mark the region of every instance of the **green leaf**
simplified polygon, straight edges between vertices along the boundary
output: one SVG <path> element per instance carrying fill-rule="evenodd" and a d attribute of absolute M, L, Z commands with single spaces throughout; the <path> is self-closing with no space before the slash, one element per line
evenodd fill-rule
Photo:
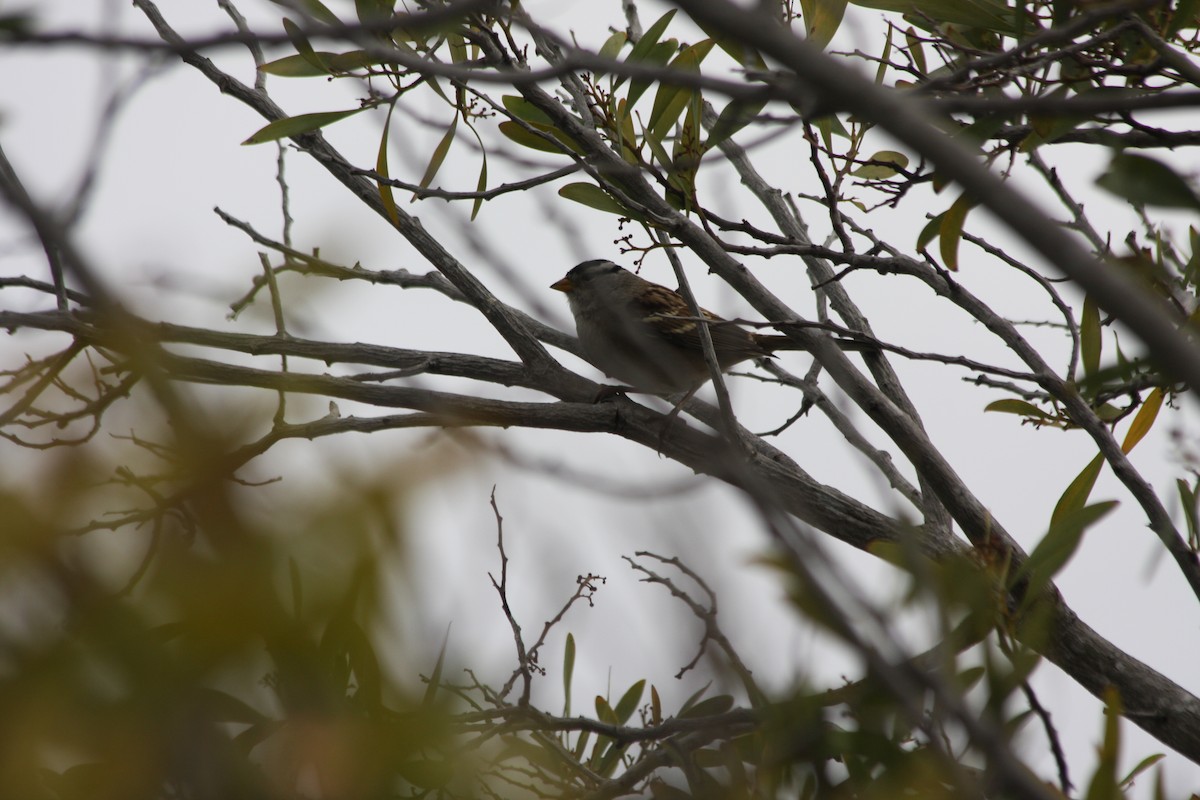
<path fill-rule="evenodd" d="M 940 253 L 946 268 L 952 271 L 958 271 L 958 249 L 966 216 L 974 204 L 964 194 L 959 197 L 943 215 L 939 230 L 939 241 Z"/>
<path fill-rule="evenodd" d="M 620 724 L 616 714 L 603 696 L 597 695 L 595 698 L 595 708 L 598 720 L 610 724 L 615 725 Z M 607 737 L 601 737 L 602 740 Z"/>
<path fill-rule="evenodd" d="M 914 29 L 910 26 L 905 32 L 905 36 L 908 54 L 912 58 L 914 66 L 920 75 L 924 76 L 928 74 L 927 60 L 923 48 L 923 44 L 921 39 L 916 33 Z"/>
<path fill-rule="evenodd" d="M 282 22 L 285 31 L 298 52 L 299 56 L 309 64 L 313 69 L 318 70 L 318 74 L 327 74 L 329 70 L 319 55 L 314 51 L 303 30 L 290 19 L 285 17 Z"/>
<path fill-rule="evenodd" d="M 946 211 L 935 216 L 926 224 L 917 237 L 916 248 L 919 251 L 924 251 L 927 246 L 938 236 Z"/>
<path fill-rule="evenodd" d="M 481 148 L 481 167 L 476 187 L 476 193 L 486 192 L 488 175 L 487 151 Z M 479 196 L 475 198 L 470 219 L 474 221 L 478 214 L 484 200 L 483 196 Z"/>
<path fill-rule="evenodd" d="M 565 717 L 570 716 L 571 692 L 572 680 L 576 654 L 576 648 L 575 641 L 572 634 L 568 633 L 566 639 L 564 654 L 563 673 L 563 683 L 565 700 L 563 716 Z"/>
<path fill-rule="evenodd" d="M 365 51 L 357 50 L 344 53 L 312 52 L 320 61 L 316 66 L 311 59 L 302 55 L 291 55 L 264 64 L 259 67 L 260 71 L 280 77 L 287 77 L 291 78 L 320 76 L 332 73 L 346 73 L 382 63 L 380 59 Z"/>
<path fill-rule="evenodd" d="M 454 140 L 459 118 L 457 113 L 433 153 L 419 184 L 420 188 L 427 188 L 430 184 L 442 165 Z M 419 195 L 415 194 L 413 200 Z"/>
<path fill-rule="evenodd" d="M 647 126 L 648 135 L 659 141 L 663 140 L 696 93 L 694 89 L 672 84 L 664 77 L 656 95 Z M 669 69 L 681 71 L 695 74 L 699 72 L 699 65 L 712 49 L 714 42 L 710 39 L 706 39 L 685 49 L 670 65 Z"/>
<path fill-rule="evenodd" d="M 1105 173 L 1095 180 L 1097 185 L 1137 206 L 1156 206 L 1200 210 L 1200 198 L 1192 186 L 1171 167 L 1159 160 L 1145 156 L 1120 153 L 1114 156 Z"/>
<path fill-rule="evenodd" d="M 1032 602 L 1044 587 L 1048 586 L 1053 578 L 1069 561 L 1078 547 L 1085 531 L 1109 513 L 1119 504 L 1115 501 L 1106 501 L 1077 509 L 1056 516 L 1047 533 L 1035 548 L 1016 575 L 1016 581 L 1026 577 L 1030 585 L 1025 604 Z"/>
<path fill-rule="evenodd" d="M 394 102 L 389 108 L 377 153 L 376 172 L 386 179 L 390 177 L 388 159 L 388 151 L 390 123 L 395 106 Z M 387 214 L 393 225 L 399 225 L 399 213 L 394 198 L 392 187 L 384 181 L 379 181 L 377 185 L 382 203 Z"/>
<path fill-rule="evenodd" d="M 290 10 L 298 8 L 317 21 L 326 25 L 338 26 L 342 24 L 341 20 L 335 15 L 319 0 L 273 0 L 271 1 Z"/>
<path fill-rule="evenodd" d="M 498 127 L 501 133 L 512 141 L 525 147 L 543 152 L 562 155 L 567 148 L 563 146 L 556 145 L 553 141 L 540 136 L 514 121 L 509 120 L 500 123 Z M 531 125 L 531 127 L 541 130 L 543 126 Z"/>
<path fill-rule="evenodd" d="M 721 714 L 733 707 L 734 699 L 731 695 L 717 695 L 701 701 L 679 713 L 678 718 L 699 718 Z"/>
<path fill-rule="evenodd" d="M 601 47 L 597 54 L 600 58 L 615 60 L 620 51 L 627 41 L 627 34 L 623 31 L 617 31 L 610 36 Z M 597 76 L 604 72 L 596 72 Z"/>
<path fill-rule="evenodd" d="M 389 18 L 394 14 L 394 2 L 390 0 L 355 0 L 356 13 L 359 20 L 364 26 L 371 26 Z"/>
<path fill-rule="evenodd" d="M 999 0 L 850 0 L 857 6 L 905 14 L 906 19 L 921 27 L 928 27 L 946 23 L 1007 33 L 1016 32 L 1015 20 L 1010 10 Z"/>
<path fill-rule="evenodd" d="M 851 173 L 855 176 L 870 180 L 882 180 L 897 175 L 898 171 L 907 167 L 910 159 L 904 154 L 896 151 L 884 150 L 875 153 L 865 161 L 874 163 L 865 163 Z"/>
<path fill-rule="evenodd" d="M 1119 691 L 1110 684 L 1104 691 L 1106 706 L 1104 717 L 1104 729 L 1103 740 L 1098 749 L 1096 767 L 1085 796 L 1086 800 L 1117 800 L 1122 796 L 1117 779 L 1117 774 L 1120 752 L 1120 727 L 1122 712 L 1122 705 Z"/>
<path fill-rule="evenodd" d="M 328 125 L 359 113 L 366 107 L 344 111 L 308 113 L 276 120 L 260 129 L 241 144 L 245 145 L 259 144 L 289 137 L 294 137 L 320 129 Z"/>
<path fill-rule="evenodd" d="M 1098 307 L 1090 295 L 1085 296 L 1080 325 L 1080 346 L 1085 375 L 1092 376 L 1098 374 L 1102 347 L 1101 324 Z"/>
<path fill-rule="evenodd" d="M 633 47 L 625 59 L 626 63 L 635 63 L 646 61 L 658 44 L 659 40 L 676 13 L 677 9 L 671 9 L 652 24 Z M 625 78 L 621 77 L 613 87 L 618 87 L 624 82 Z M 631 98 L 630 103 L 635 102 L 635 98 Z"/>
<path fill-rule="evenodd" d="M 655 45 L 647 56 L 640 61 L 643 65 L 657 67 L 664 67 L 679 50 L 679 43 L 674 39 L 669 39 Z M 631 81 L 627 99 L 628 104 L 632 107 L 637 101 L 653 83 L 649 78 L 636 78 Z"/>
<path fill-rule="evenodd" d="M 1145 758 L 1134 767 L 1124 778 L 1120 780 L 1120 787 L 1124 790 L 1129 789 L 1134 781 L 1139 775 L 1165 758 L 1165 754 L 1160 753 L 1149 756 Z"/>
<path fill-rule="evenodd" d="M 1163 391 L 1159 388 L 1155 388 L 1150 393 L 1139 409 L 1132 422 L 1122 445 L 1122 451 L 1127 454 L 1142 440 L 1152 427 L 1163 402 Z"/>
<path fill-rule="evenodd" d="M 1094 486 L 1104 462 L 1103 455 L 1097 455 L 1081 472 L 1071 483 L 1060 498 L 1051 517 L 1051 523 L 1052 527 L 1060 520 L 1084 507 Z"/>
<path fill-rule="evenodd" d="M 1021 416 L 1048 420 L 1054 418 L 1039 407 L 1026 401 L 1014 398 L 1006 398 L 989 403 L 985 408 L 984 412 L 995 412 L 1015 414 Z"/>
<path fill-rule="evenodd" d="M 558 190 L 559 195 L 592 208 L 625 217 L 641 220 L 641 216 L 624 207 L 599 187 L 593 184 L 582 182 L 566 184 Z"/>
<path fill-rule="evenodd" d="M 553 122 L 548 115 L 522 96 L 504 95 L 502 99 L 502 104 L 514 117 L 536 126 L 553 127 Z"/>
<path fill-rule="evenodd" d="M 644 691 L 646 681 L 643 679 L 634 683 L 619 700 L 615 708 L 615 713 L 618 720 L 619 724 L 625 724 L 630 718 L 639 705 Z"/>
<path fill-rule="evenodd" d="M 1184 479 L 1177 479 L 1177 489 L 1180 499 L 1181 505 L 1188 531 L 1189 544 L 1194 547 L 1196 542 L 1200 537 L 1200 495 L 1200 484 L 1195 488 L 1190 487 Z"/>
<path fill-rule="evenodd" d="M 823 50 L 833 37 L 841 23 L 847 4 L 847 0 L 801 0 L 801 6 L 808 42 Z"/>
<path fill-rule="evenodd" d="M 762 99 L 748 102 L 733 100 L 724 107 L 710 129 L 704 146 L 705 150 L 712 149 L 731 137 L 753 121 L 766 105 L 766 97 Z"/>

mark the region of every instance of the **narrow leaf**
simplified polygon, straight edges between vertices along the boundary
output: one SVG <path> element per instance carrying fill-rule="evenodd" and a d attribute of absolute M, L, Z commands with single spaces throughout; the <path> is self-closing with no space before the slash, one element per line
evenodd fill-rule
<path fill-rule="evenodd" d="M 320 74 L 328 74 L 329 70 L 320 54 L 315 52 L 303 30 L 290 19 L 285 17 L 282 22 L 284 29 L 293 45 L 297 48 L 298 55 Z"/>
<path fill-rule="evenodd" d="M 706 150 L 714 148 L 727 139 L 731 137 L 754 120 L 766 104 L 766 98 L 757 101 L 745 102 L 735 100 L 728 103 L 721 112 L 709 131 L 708 138 L 704 146 Z"/>
<path fill-rule="evenodd" d="M 1081 472 L 1071 483 L 1060 498 L 1052 514 L 1051 521 L 1051 527 L 1061 518 L 1084 507 L 1094 486 L 1104 462 L 1102 455 L 1097 455 Z"/>
<path fill-rule="evenodd" d="M 454 140 L 459 118 L 457 113 L 434 151 L 419 184 L 420 188 L 427 188 L 430 184 L 442 165 Z M 414 201 L 418 196 L 415 192 L 413 197 Z"/>
<path fill-rule="evenodd" d="M 575 641 L 572 634 L 568 633 L 567 635 L 564 654 L 563 673 L 563 683 L 565 699 L 564 711 L 563 713 L 564 717 L 570 716 L 571 692 L 573 673 L 575 663 L 576 651 Z"/>
<path fill-rule="evenodd" d="M 498 127 L 501 133 L 512 141 L 525 147 L 547 153 L 562 154 L 567 150 L 565 146 L 558 146 L 554 142 L 536 134 L 515 121 L 508 120 L 500 123 Z M 540 130 L 542 126 L 530 125 Z"/>
<path fill-rule="evenodd" d="M 1053 418 L 1036 405 L 1016 398 L 1006 398 L 989 403 L 985 408 L 984 412 L 995 412 L 1015 414 L 1022 416 L 1040 419 L 1049 419 Z"/>
<path fill-rule="evenodd" d="M 1098 307 L 1090 295 L 1085 297 L 1080 324 L 1080 346 L 1085 375 L 1092 376 L 1098 374 L 1102 346 L 1101 325 Z"/>
<path fill-rule="evenodd" d="M 939 231 L 939 240 L 940 253 L 946 268 L 952 271 L 958 271 L 958 249 L 966 216 L 973 204 L 965 194 L 959 197 L 945 213 L 942 219 Z"/>
<path fill-rule="evenodd" d="M 335 15 L 319 0 L 275 0 L 271 1 L 289 9 L 298 8 L 317 21 L 330 26 L 338 26 L 342 24 L 340 19 Z"/>
<path fill-rule="evenodd" d="M 676 13 L 677 9 L 670 9 L 646 30 L 625 59 L 627 63 L 636 63 L 646 60 L 650 53 L 659 44 L 659 40 Z M 614 88 L 619 86 L 624 82 L 625 78 L 619 78 Z"/>
<path fill-rule="evenodd" d="M 1161 388 L 1155 388 L 1150 393 L 1139 409 L 1132 422 L 1122 445 L 1122 451 L 1127 454 L 1140 442 L 1153 426 L 1163 402 L 1163 394 Z"/>
<path fill-rule="evenodd" d="M 366 108 L 360 108 L 351 110 L 332 112 L 319 112 L 299 115 L 276 120 L 260 129 L 241 144 L 250 145 L 274 141 L 283 138 L 294 137 L 320 129 L 328 125 L 359 113 Z"/>
<path fill-rule="evenodd" d="M 1078 509 L 1057 517 L 1046 534 L 1034 549 L 1016 577 L 1028 579 L 1029 587 L 1026 603 L 1032 602 L 1044 587 L 1048 586 L 1055 575 L 1067 564 L 1078 548 L 1084 533 L 1118 505 L 1117 501 L 1106 501 Z"/>
<path fill-rule="evenodd" d="M 485 191 L 487 187 L 488 167 L 486 150 L 481 149 L 481 167 L 476 187 L 476 192 L 481 193 Z M 474 201 L 471 216 L 471 222 L 475 220 L 481 208 L 484 198 L 479 195 Z"/>
<path fill-rule="evenodd" d="M 640 703 L 645 686 L 645 680 L 643 679 L 634 683 L 619 700 L 615 708 L 615 713 L 618 720 L 619 724 L 625 724 L 630 718 Z"/>
<path fill-rule="evenodd" d="M 627 209 L 594 184 L 580 182 L 565 185 L 559 189 L 559 195 L 592 208 L 625 217 L 637 219 L 641 217 Z"/>
<path fill-rule="evenodd" d="M 384 178 L 390 178 L 388 159 L 388 151 L 390 123 L 395 106 L 394 102 L 389 108 L 379 145 L 376 164 L 376 172 Z M 395 226 L 399 224 L 399 214 L 395 202 L 392 187 L 384 181 L 379 181 L 378 185 L 381 201 L 389 218 Z"/>
<path fill-rule="evenodd" d="M 664 78 L 656 95 L 647 126 L 649 134 L 660 141 L 665 137 L 680 115 L 688 107 L 695 90 L 678 85 L 673 85 Z M 668 69 L 697 74 L 701 63 L 715 45 L 712 39 L 706 39 L 685 49 L 671 63 Z"/>

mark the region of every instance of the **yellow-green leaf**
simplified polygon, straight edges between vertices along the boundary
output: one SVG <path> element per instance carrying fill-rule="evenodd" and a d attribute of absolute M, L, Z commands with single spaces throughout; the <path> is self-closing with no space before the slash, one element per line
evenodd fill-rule
<path fill-rule="evenodd" d="M 1084 533 L 1118 505 L 1117 501 L 1106 501 L 1074 510 L 1057 517 L 1017 574 L 1015 579 L 1028 578 L 1029 590 L 1026 602 L 1032 602 L 1040 590 L 1048 585 L 1056 574 L 1068 563 L 1080 544 Z"/>
<path fill-rule="evenodd" d="M 481 149 L 482 158 L 481 161 L 481 167 L 476 187 L 476 192 L 481 193 L 485 191 L 487 187 L 488 169 L 486 150 Z M 479 195 L 474 201 L 470 218 L 473 222 L 480 211 L 484 198 Z"/>
<path fill-rule="evenodd" d="M 648 66 L 661 67 L 667 64 L 678 51 L 679 47 L 678 41 L 672 38 L 656 44 L 645 57 L 640 59 L 640 63 Z M 632 107 L 653 82 L 647 78 L 634 78 L 630 83 L 627 100 Z M 625 59 L 632 62 L 632 56 Z"/>
<path fill-rule="evenodd" d="M 617 31 L 610 36 L 601 47 L 598 52 L 598 56 L 605 59 L 615 59 L 627 41 L 627 34 L 623 31 Z"/>
<path fill-rule="evenodd" d="M 289 137 L 293 137 L 314 131 L 361 112 L 364 108 L 332 112 L 319 112 L 299 115 L 276 120 L 260 129 L 241 144 L 245 145 L 259 144 Z"/>
<path fill-rule="evenodd" d="M 884 150 L 875 153 L 867 159 L 865 163 L 853 172 L 855 176 L 870 180 L 881 180 L 897 175 L 898 171 L 907 167 L 909 160 L 905 154 L 896 151 Z"/>
<path fill-rule="evenodd" d="M 272 0 L 272 2 L 290 9 L 297 8 L 319 22 L 332 26 L 341 25 L 341 20 L 335 15 L 319 0 L 283 0 Z"/>
<path fill-rule="evenodd" d="M 290 19 L 285 17 L 282 22 L 284 29 L 292 43 L 296 48 L 300 57 L 309 63 L 311 67 L 322 73 L 328 73 L 328 69 L 319 55 L 314 51 L 303 30 Z"/>
<path fill-rule="evenodd" d="M 596 185 L 583 182 L 578 182 L 565 185 L 559 189 L 559 195 L 592 208 L 625 217 L 640 219 L 641 217 L 627 209 Z"/>
<path fill-rule="evenodd" d="M 711 128 L 704 146 L 705 150 L 711 149 L 732 136 L 754 120 L 766 104 L 766 98 L 759 100 L 747 102 L 735 100 L 729 102 L 721 112 Z"/>
<path fill-rule="evenodd" d="M 310 77 L 326 75 L 332 73 L 345 73 L 381 63 L 378 58 L 365 51 L 357 50 L 344 53 L 318 52 L 314 51 L 312 55 L 319 59 L 319 64 L 314 64 L 312 59 L 299 54 L 284 57 L 264 64 L 259 67 L 260 71 L 280 77 Z"/>
<path fill-rule="evenodd" d="M 420 188 L 427 188 L 439 170 L 444 161 L 453 142 L 459 118 L 456 113 L 456 115 L 434 151 L 419 184 Z M 415 193 L 413 200 L 418 196 Z"/>
<path fill-rule="evenodd" d="M 548 153 L 563 154 L 566 148 L 558 145 L 553 141 L 538 135 L 515 121 L 508 120 L 500 123 L 498 127 L 501 133 L 512 141 L 525 147 Z M 535 128 L 540 130 L 542 126 L 530 125 Z"/>
<path fill-rule="evenodd" d="M 645 680 L 643 679 L 634 683 L 619 700 L 614 710 L 619 724 L 625 724 L 630 718 L 640 703 L 645 686 Z"/>
<path fill-rule="evenodd" d="M 697 90 L 670 83 L 668 78 L 661 82 L 653 104 L 647 127 L 648 134 L 659 141 L 663 140 L 680 115 L 688 106 Z M 706 39 L 685 49 L 669 66 L 670 70 L 696 74 L 699 70 L 699 65 L 712 49 L 714 43 L 712 39 Z"/>
<path fill-rule="evenodd" d="M 1080 324 L 1080 346 L 1085 375 L 1092 376 L 1098 373 L 1102 347 L 1102 342 L 1099 309 L 1090 295 L 1085 297 Z"/>
<path fill-rule="evenodd" d="M 390 123 L 395 106 L 394 103 L 389 109 L 380 141 L 377 156 L 376 171 L 385 179 L 390 178 L 388 159 L 388 151 Z M 381 201 L 388 216 L 394 225 L 399 224 L 399 214 L 395 202 L 391 185 L 381 180 L 377 183 Z"/>
<path fill-rule="evenodd" d="M 1163 401 L 1163 394 L 1161 389 L 1155 388 L 1150 393 L 1139 409 L 1132 422 L 1122 445 L 1122 451 L 1127 454 L 1140 442 L 1153 426 Z"/>
<path fill-rule="evenodd" d="M 1102 455 L 1097 455 L 1081 472 L 1071 483 L 1060 498 L 1052 514 L 1051 521 L 1051 526 L 1066 515 L 1078 510 L 1084 507 L 1094 486 L 1104 462 Z"/>
<path fill-rule="evenodd" d="M 958 249 L 966 216 L 973 204 L 965 194 L 959 197 L 944 214 L 941 221 L 939 232 L 940 239 L 939 244 L 941 257 L 946 268 L 952 271 L 958 271 Z"/>
<path fill-rule="evenodd" d="M 1002 0 L 851 0 L 857 6 L 901 13 L 917 25 L 926 26 L 946 23 L 1007 33 L 1015 32 L 1015 18 Z"/>
<path fill-rule="evenodd" d="M 829 43 L 842 21 L 847 4 L 847 0 L 801 0 L 801 7 L 808 40 L 815 46 L 822 49 Z"/>
<path fill-rule="evenodd" d="M 566 639 L 564 654 L 563 671 L 563 684 L 565 700 L 563 716 L 570 716 L 571 692 L 573 673 L 575 663 L 576 651 L 575 641 L 572 634 L 568 633 Z"/>
<path fill-rule="evenodd" d="M 1006 398 L 989 403 L 985 408 L 985 412 L 997 412 L 1015 414 L 1022 416 L 1044 419 L 1051 419 L 1052 417 L 1035 405 L 1026 401 L 1014 398 Z"/>
<path fill-rule="evenodd" d="M 627 55 L 626 62 L 631 64 L 646 61 L 659 44 L 659 40 L 676 13 L 677 9 L 670 9 L 649 27 Z M 614 86 L 618 87 L 624 82 L 625 78 L 620 78 Z M 636 102 L 636 98 L 630 97 L 630 103 Z M 665 63 L 665 58 L 663 61 L 653 63 Z"/>

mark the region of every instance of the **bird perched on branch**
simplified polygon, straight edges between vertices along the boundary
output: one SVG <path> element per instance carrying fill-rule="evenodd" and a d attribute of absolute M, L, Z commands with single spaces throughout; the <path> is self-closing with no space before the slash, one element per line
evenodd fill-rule
<path fill-rule="evenodd" d="M 585 357 L 609 376 L 629 384 L 632 389 L 657 394 L 692 393 L 711 378 L 699 331 L 699 324 L 685 298 L 678 292 L 644 279 L 610 261 L 593 259 L 579 264 L 549 288 L 564 292 L 576 323 L 577 333 Z M 776 350 L 803 350 L 807 348 L 787 336 L 755 333 L 701 308 L 702 316 L 711 321 L 708 326 L 719 368 L 724 371 L 743 361 L 771 356 Z M 837 344 L 845 350 L 875 349 L 870 343 L 838 338 Z"/>

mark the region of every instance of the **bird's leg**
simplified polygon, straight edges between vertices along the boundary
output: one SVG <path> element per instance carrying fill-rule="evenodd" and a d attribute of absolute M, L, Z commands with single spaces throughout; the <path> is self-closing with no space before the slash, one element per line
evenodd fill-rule
<path fill-rule="evenodd" d="M 660 432 L 657 450 L 661 453 L 663 444 L 676 418 L 678 417 L 683 405 L 694 396 L 700 387 L 700 384 L 687 391 L 673 407 L 666 417 Z"/>

